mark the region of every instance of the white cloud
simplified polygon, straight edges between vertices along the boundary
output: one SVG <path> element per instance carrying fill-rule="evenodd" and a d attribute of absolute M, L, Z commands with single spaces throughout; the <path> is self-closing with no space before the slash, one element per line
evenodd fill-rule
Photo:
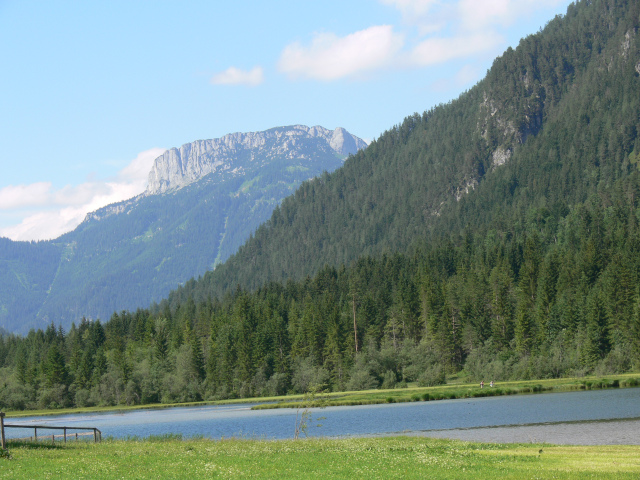
<path fill-rule="evenodd" d="M 164 153 L 167 149 L 157 148 L 153 148 L 142 152 L 128 165 L 120 171 L 117 177 L 121 183 L 128 183 L 135 184 L 137 188 L 143 191 L 146 187 L 148 176 L 153 166 L 155 159 Z"/>
<path fill-rule="evenodd" d="M 460 0 L 457 7 L 458 12 L 462 22 L 463 28 L 481 29 L 496 23 L 510 23 L 513 12 L 511 6 L 512 0 L 486 0 L 482 2 L 475 0 Z M 519 0 L 518 4 L 523 5 L 527 0 Z"/>
<path fill-rule="evenodd" d="M 231 67 L 226 70 L 215 75 L 211 78 L 211 83 L 218 85 L 241 85 L 256 86 L 264 82 L 264 76 L 263 69 L 260 67 L 255 67 L 249 71 L 244 71 L 235 67 Z"/>
<path fill-rule="evenodd" d="M 287 46 L 282 53 L 279 63 L 279 70 L 293 78 L 301 77 L 329 81 L 351 76 L 359 73 L 383 68 L 389 65 L 402 47 L 404 42 L 402 35 L 394 33 L 392 27 L 387 25 L 368 28 L 343 37 L 339 37 L 331 33 L 317 34 L 309 47 L 296 43 Z"/>
<path fill-rule="evenodd" d="M 496 25 L 508 26 L 516 22 L 518 18 L 529 14 L 537 9 L 544 7 L 552 7 L 559 4 L 562 0 L 484 0 L 480 2 L 477 0 L 459 0 L 456 10 L 461 23 L 460 27 L 467 30 L 470 29 L 478 30 L 492 27 Z"/>
<path fill-rule="evenodd" d="M 401 12 L 404 25 L 383 25 L 375 26 L 341 37 L 331 33 L 316 34 L 308 46 L 297 42 L 286 46 L 281 54 L 278 66 L 280 71 L 293 79 L 312 79 L 324 81 L 331 81 L 388 68 L 422 68 L 461 59 L 472 61 L 480 54 L 496 55 L 497 50 L 506 47 L 503 28 L 538 9 L 555 6 L 567 0 L 457 0 L 453 1 L 433 0 L 378 0 L 383 4 L 391 6 Z"/>
<path fill-rule="evenodd" d="M 518 18 L 529 14 L 537 9 L 556 6 L 567 0 L 462 0 L 452 1 L 430 0 L 378 0 L 383 4 L 394 7 L 402 13 L 404 21 L 411 25 L 417 25 L 421 34 L 429 33 L 448 26 L 461 32 L 468 32 L 472 30 L 482 30 L 499 25 L 505 26 L 514 23 Z"/>
<path fill-rule="evenodd" d="M 454 84 L 458 87 L 464 87 L 469 85 L 469 84 L 478 82 L 483 76 L 483 71 L 473 66 L 469 65 L 464 65 L 456 74 L 454 78 Z"/>
<path fill-rule="evenodd" d="M 467 88 L 481 79 L 483 75 L 483 71 L 480 69 L 472 65 L 464 65 L 452 78 L 443 78 L 434 82 L 429 88 L 434 90 L 443 91 L 449 91 L 453 90 L 457 92 L 461 89 Z"/>
<path fill-rule="evenodd" d="M 20 224 L 0 229 L 0 236 L 6 237 L 16 241 L 39 240 L 44 240 L 56 238 L 65 233 L 74 229 L 82 220 L 78 221 L 80 212 L 76 209 L 70 207 L 62 209 L 36 212 L 25 217 Z"/>
<path fill-rule="evenodd" d="M 15 186 L 11 185 L 0 189 L 0 210 L 7 210 L 20 208 L 37 205 L 42 205 L 50 201 L 52 184 L 49 182 L 39 182 L 28 185 L 19 185 Z"/>
<path fill-rule="evenodd" d="M 418 26 L 420 34 L 422 35 L 441 30 L 447 25 L 440 18 L 440 12 L 444 10 L 451 10 L 451 5 L 443 3 L 437 0 L 380 0 L 380 3 L 394 7 L 402 13 L 403 20 L 406 24 Z M 434 10 L 439 14 L 434 15 Z"/>
<path fill-rule="evenodd" d="M 393 6 L 399 10 L 406 16 L 424 15 L 428 13 L 433 5 L 436 4 L 436 0 L 380 0 L 382 4 Z"/>
<path fill-rule="evenodd" d="M 408 56 L 408 64 L 414 66 L 428 66 L 446 62 L 450 60 L 467 57 L 488 51 L 501 44 L 504 40 L 500 35 L 494 32 L 487 32 L 478 34 L 471 36 L 463 36 L 447 38 L 430 38 L 421 42 L 412 50 Z"/>
<path fill-rule="evenodd" d="M 416 27 L 420 36 L 422 36 L 445 30 L 450 24 L 455 15 L 455 2 L 445 2 L 438 0 L 378 0 L 383 4 L 388 5 L 397 9 L 402 13 L 403 22 L 407 25 Z"/>
<path fill-rule="evenodd" d="M 87 214 L 109 204 L 119 202 L 137 196 L 146 189 L 147 177 L 155 159 L 166 150 L 158 148 L 154 148 L 141 153 L 116 175 L 114 179 L 107 181 L 91 181 L 75 186 L 68 185 L 62 188 L 55 190 L 50 183 L 42 182 L 29 185 L 9 186 L 0 190 L 0 210 L 19 210 L 24 216 L 19 224 L 0 229 L 0 235 L 15 240 L 42 240 L 55 238 L 73 229 L 83 221 Z"/>

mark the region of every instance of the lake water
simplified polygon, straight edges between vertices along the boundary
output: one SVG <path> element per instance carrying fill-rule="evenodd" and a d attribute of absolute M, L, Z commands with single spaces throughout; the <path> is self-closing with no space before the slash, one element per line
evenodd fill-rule
<path fill-rule="evenodd" d="M 499 441 L 614 444 L 619 443 L 640 444 L 640 388 L 604 390 L 420 402 L 314 409 L 309 429 L 309 436 L 337 437 L 405 434 L 433 436 L 484 441 Z M 180 434 L 184 436 L 203 436 L 208 438 L 237 437 L 276 439 L 292 438 L 295 430 L 296 409 L 250 410 L 251 405 L 237 405 L 186 407 L 77 415 L 70 415 L 5 419 L 6 423 L 64 426 L 98 427 L 104 436 L 123 438 L 131 436 L 146 437 L 151 435 Z M 7 429 L 8 438 L 32 435 L 28 430 Z M 39 436 L 53 433 L 39 430 Z"/>

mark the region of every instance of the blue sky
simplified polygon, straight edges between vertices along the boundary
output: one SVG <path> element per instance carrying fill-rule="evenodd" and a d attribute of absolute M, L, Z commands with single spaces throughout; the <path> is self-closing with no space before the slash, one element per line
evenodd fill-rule
<path fill-rule="evenodd" d="M 528 34 L 535 33 L 556 15 L 565 13 L 569 0 L 366 0 L 309 2 L 274 0 L 269 2 L 125 1 L 107 2 L 0 0 L 0 92 L 0 235 L 19 240 L 54 238 L 74 228 L 90 210 L 142 193 L 154 158 L 169 148 L 196 140 L 292 124 L 319 125 L 332 129 L 340 126 L 369 141 L 408 116 L 452 99 L 481 79 L 497 56 Z"/>

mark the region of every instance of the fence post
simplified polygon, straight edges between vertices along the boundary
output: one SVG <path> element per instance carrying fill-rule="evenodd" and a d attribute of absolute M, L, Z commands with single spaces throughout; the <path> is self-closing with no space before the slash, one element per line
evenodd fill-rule
<path fill-rule="evenodd" d="M 4 426 L 4 418 L 5 414 L 4 412 L 0 412 L 0 445 L 2 449 L 6 449 L 5 431 Z"/>

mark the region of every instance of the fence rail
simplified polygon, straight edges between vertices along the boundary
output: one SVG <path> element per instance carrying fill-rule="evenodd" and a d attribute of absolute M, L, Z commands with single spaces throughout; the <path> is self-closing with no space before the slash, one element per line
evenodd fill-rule
<path fill-rule="evenodd" d="M 55 442 L 56 437 L 62 439 L 66 444 L 68 437 L 75 438 L 77 440 L 79 436 L 88 436 L 93 435 L 95 443 L 101 441 L 101 432 L 98 428 L 90 427 L 74 427 L 60 426 L 38 425 L 34 425 L 4 424 L 4 418 L 5 414 L 0 411 L 0 439 L 2 448 L 6 450 L 5 428 L 33 429 L 34 433 L 33 437 L 26 437 L 15 440 L 31 440 L 38 441 L 38 429 L 43 430 L 61 430 L 64 432 L 58 435 L 52 434 L 50 437 L 52 442 Z M 49 435 L 41 435 L 41 438 L 48 439 Z"/>

